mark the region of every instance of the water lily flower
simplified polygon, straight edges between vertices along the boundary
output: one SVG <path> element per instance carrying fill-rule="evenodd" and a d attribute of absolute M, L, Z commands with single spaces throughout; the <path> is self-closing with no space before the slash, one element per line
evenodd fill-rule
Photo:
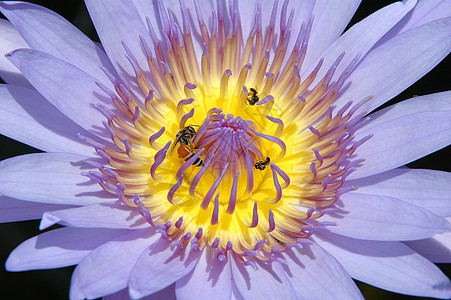
<path fill-rule="evenodd" d="M 65 225 L 22 242 L 10 255 L 5 266 L 10 271 L 55 268 L 77 265 L 71 279 L 70 298 L 142 298 L 147 296 L 183 299 L 359 299 L 363 298 L 352 278 L 396 293 L 439 298 L 451 298 L 451 282 L 433 262 L 450 262 L 451 174 L 439 171 L 404 168 L 405 164 L 451 144 L 451 92 L 415 97 L 375 112 L 370 113 L 407 88 L 447 56 L 451 48 L 451 5 L 446 1 L 429 0 L 397 2 L 384 7 L 342 33 L 361 1 L 201 1 L 126 1 L 86 0 L 86 4 L 101 41 L 101 47 L 56 13 L 31 3 L 0 2 L 0 10 L 9 21 L 1 19 L 0 32 L 6 42 L 0 45 L 5 57 L 0 58 L 0 75 L 7 84 L 0 86 L 0 133 L 46 152 L 13 157 L 0 162 L 0 193 L 2 222 L 41 218 L 41 230 L 56 224 Z"/>

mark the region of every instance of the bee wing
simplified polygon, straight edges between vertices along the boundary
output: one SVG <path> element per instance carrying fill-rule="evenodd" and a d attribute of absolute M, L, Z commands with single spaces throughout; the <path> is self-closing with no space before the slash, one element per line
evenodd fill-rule
<path fill-rule="evenodd" d="M 176 138 L 172 143 L 168 151 L 168 156 L 170 156 L 173 152 L 175 148 L 178 144 L 181 137 L 181 135 L 177 137 Z"/>

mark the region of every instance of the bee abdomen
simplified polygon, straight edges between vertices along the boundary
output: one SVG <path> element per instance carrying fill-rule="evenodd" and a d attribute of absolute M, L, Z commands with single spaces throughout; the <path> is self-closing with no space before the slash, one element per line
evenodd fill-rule
<path fill-rule="evenodd" d="M 200 167 L 198 166 L 203 166 L 204 164 L 203 160 L 201 158 L 197 158 L 192 164 L 192 165 L 196 166 Z"/>

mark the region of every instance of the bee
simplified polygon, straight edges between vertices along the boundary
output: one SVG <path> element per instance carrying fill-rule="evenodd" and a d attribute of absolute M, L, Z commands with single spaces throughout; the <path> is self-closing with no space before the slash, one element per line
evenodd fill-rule
<path fill-rule="evenodd" d="M 179 157 L 186 161 L 190 159 L 197 152 L 195 152 L 198 148 L 193 145 L 192 141 L 196 134 L 196 131 L 193 126 L 187 126 L 177 132 L 175 141 L 173 143 L 169 152 L 170 155 L 178 144 L 177 153 Z M 197 166 L 203 166 L 204 164 L 203 160 L 199 157 L 191 164 Z"/>
<path fill-rule="evenodd" d="M 264 170 L 267 164 L 268 165 L 270 163 L 270 159 L 269 157 L 265 157 L 267 158 L 263 161 L 264 160 L 258 161 L 254 164 L 255 169 L 260 170 Z"/>
<path fill-rule="evenodd" d="M 255 105 L 260 99 L 255 88 L 250 88 L 250 92 L 248 92 L 248 94 L 247 101 L 249 105 Z"/>
<path fill-rule="evenodd" d="M 184 144 L 180 143 L 180 145 L 177 150 L 177 151 L 179 158 L 181 158 L 185 161 L 189 160 L 195 154 L 194 150 L 190 147 Z M 199 157 L 198 156 L 192 164 L 192 165 L 197 166 L 203 166 L 204 164 L 203 160 Z"/>

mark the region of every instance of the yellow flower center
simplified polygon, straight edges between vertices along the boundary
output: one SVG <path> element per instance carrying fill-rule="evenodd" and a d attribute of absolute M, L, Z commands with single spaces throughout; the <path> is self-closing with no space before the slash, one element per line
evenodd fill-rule
<path fill-rule="evenodd" d="M 360 116 L 352 117 L 357 106 L 349 110 L 351 103 L 335 113 L 331 107 L 353 64 L 349 66 L 336 81 L 330 82 L 342 54 L 319 82 L 312 86 L 322 62 L 302 81 L 298 70 L 305 56 L 311 24 L 303 25 L 297 35 L 294 47 L 287 56 L 287 47 L 291 33 L 290 29 L 293 16 L 286 18 L 286 7 L 282 11 L 278 40 L 275 34 L 275 12 L 263 34 L 259 7 L 254 18 L 253 27 L 248 37 L 243 37 L 238 11 L 229 17 L 214 13 L 210 31 L 198 11 L 198 29 L 204 43 L 199 64 L 197 60 L 191 31 L 195 30 L 181 1 L 183 31 L 171 20 L 163 18 L 163 42 L 159 41 L 149 21 L 149 34 L 154 45 L 155 58 L 146 42 L 142 42 L 149 66 L 139 65 L 130 50 L 124 45 L 128 57 L 135 72 L 135 80 L 128 82 L 110 77 L 116 89 L 114 93 L 101 86 L 111 97 L 116 109 L 109 110 L 98 104 L 98 108 L 109 120 L 104 123 L 116 147 L 96 146 L 97 153 L 105 159 L 106 165 L 100 168 L 102 175 L 95 178 L 104 189 L 117 194 L 124 204 L 138 208 L 147 221 L 176 247 L 191 247 L 195 252 L 207 247 L 216 248 L 218 260 L 224 260 L 228 251 L 244 262 L 256 258 L 268 262 L 279 252 L 298 243 L 313 233 L 318 226 L 326 226 L 318 218 L 328 211 L 337 198 L 344 180 L 357 162 L 350 162 L 350 156 L 361 142 L 354 142 L 352 135 Z M 225 17 L 231 28 L 225 27 Z"/>

